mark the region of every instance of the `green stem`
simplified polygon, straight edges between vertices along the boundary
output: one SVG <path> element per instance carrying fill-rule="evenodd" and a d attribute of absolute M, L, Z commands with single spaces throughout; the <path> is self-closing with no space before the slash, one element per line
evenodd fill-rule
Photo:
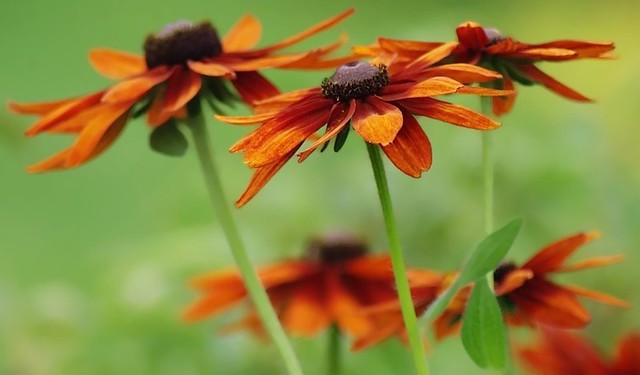
<path fill-rule="evenodd" d="M 339 329 L 336 325 L 332 325 L 328 333 L 328 358 L 327 375 L 339 375 L 341 367 L 341 334 Z"/>
<path fill-rule="evenodd" d="M 418 328 L 417 321 L 408 281 L 400 243 L 393 212 L 390 194 L 384 167 L 378 146 L 367 142 L 367 147 L 377 187 L 389 241 L 390 250 L 394 275 L 404 321 L 414 359 L 417 372 L 420 375 L 428 375 L 429 371 L 424 348 Z"/>
<path fill-rule="evenodd" d="M 484 224 L 485 234 L 488 235 L 493 232 L 494 222 L 494 161 L 492 149 L 492 134 L 489 132 L 482 132 L 482 160 L 484 196 Z M 492 115 L 490 101 L 485 98 L 481 98 L 482 102 L 482 111 L 486 116 L 491 117 Z M 489 272 L 486 276 L 489 286 L 493 291 L 494 285 L 493 272 Z"/>
<path fill-rule="evenodd" d="M 222 184 L 215 165 L 204 118 L 198 103 L 198 107 L 188 118 L 187 123 L 191 131 L 208 193 L 215 213 L 226 236 L 231 251 L 244 280 L 246 287 L 264 327 L 272 339 L 283 360 L 289 375 L 302 375 L 303 373 L 294 351 L 270 303 L 266 293 L 247 254 L 223 192 Z"/>

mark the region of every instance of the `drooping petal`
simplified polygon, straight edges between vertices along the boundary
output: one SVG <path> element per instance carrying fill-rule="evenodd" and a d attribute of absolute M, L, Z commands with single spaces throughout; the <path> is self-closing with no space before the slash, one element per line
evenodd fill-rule
<path fill-rule="evenodd" d="M 133 103 L 115 103 L 113 104 L 104 104 L 103 110 L 90 120 L 79 135 L 75 142 L 72 150 L 65 163 L 65 168 L 71 168 L 76 167 L 94 157 L 107 148 L 118 136 L 123 128 L 127 120 L 127 113 Z"/>
<path fill-rule="evenodd" d="M 352 117 L 356 108 L 355 100 L 350 100 L 346 106 L 341 103 L 335 103 L 331 111 L 331 116 L 327 125 L 327 130 L 324 135 L 314 141 L 312 145 L 298 155 L 298 162 L 304 161 L 316 149 L 334 137 L 347 126 L 348 122 Z"/>
<path fill-rule="evenodd" d="M 441 101 L 431 98 L 413 98 L 409 99 L 403 99 L 397 101 L 400 105 L 414 115 L 419 115 L 432 118 L 455 125 L 480 130 L 490 130 L 499 127 L 500 123 L 467 108 L 462 106 Z"/>
<path fill-rule="evenodd" d="M 258 72 L 237 72 L 236 78 L 231 81 L 234 86 L 242 98 L 247 104 L 252 105 L 256 102 L 262 100 L 267 99 L 276 95 L 280 94 L 280 91 L 268 80 Z"/>
<path fill-rule="evenodd" d="M 322 281 L 315 278 L 310 278 L 307 280 L 301 281 L 295 284 L 289 296 L 287 305 L 283 309 L 280 316 L 282 323 L 286 330 L 292 334 L 308 337 L 312 337 L 330 324 L 331 320 L 324 296 Z"/>
<path fill-rule="evenodd" d="M 607 294 L 592 290 L 572 285 L 565 285 L 562 287 L 580 296 L 588 298 L 600 302 L 614 306 L 623 308 L 627 308 L 631 305 L 628 302 Z"/>
<path fill-rule="evenodd" d="M 331 313 L 333 322 L 335 321 L 341 332 L 347 333 L 353 337 L 358 337 L 369 332 L 374 328 L 367 316 L 361 313 L 362 305 L 351 291 L 342 285 L 340 275 L 336 272 L 329 272 L 325 277 L 325 288 L 328 308 Z"/>
<path fill-rule="evenodd" d="M 578 301 L 574 293 L 570 291 L 541 278 L 533 278 L 525 283 L 524 285 L 507 295 L 515 304 L 518 311 L 524 312 L 531 321 L 562 328 L 581 328 L 590 322 L 590 316 L 584 307 Z"/>
<path fill-rule="evenodd" d="M 512 79 L 507 72 L 503 72 L 503 77 L 498 83 L 503 90 L 514 90 L 514 95 L 498 96 L 491 98 L 492 102 L 492 110 L 495 116 L 501 116 L 510 112 L 515 104 L 515 100 L 517 93 L 514 89 L 515 89 L 514 84 Z"/>
<path fill-rule="evenodd" d="M 189 60 L 187 64 L 190 70 L 199 74 L 207 76 L 218 77 L 224 77 L 232 79 L 236 77 L 235 72 L 223 64 L 219 64 L 214 62 L 202 61 L 193 61 Z"/>
<path fill-rule="evenodd" d="M 297 34 L 271 46 L 253 51 L 249 51 L 246 53 L 255 56 L 263 56 L 292 45 L 331 27 L 351 15 L 355 10 L 352 8 L 338 15 L 328 19 L 298 34 Z"/>
<path fill-rule="evenodd" d="M 612 367 L 612 373 L 623 375 L 635 375 L 640 374 L 640 333 L 636 332 L 632 332 L 620 340 Z"/>
<path fill-rule="evenodd" d="M 160 66 L 153 69 L 140 76 L 126 80 L 116 84 L 107 90 L 102 98 L 103 102 L 115 103 L 120 102 L 126 102 L 140 99 L 144 95 L 155 86 L 169 79 L 175 70 L 175 67 L 168 70 L 165 66 Z"/>
<path fill-rule="evenodd" d="M 31 126 L 25 133 L 28 136 L 33 136 L 39 133 L 44 132 L 56 127 L 57 124 L 72 118 L 88 108 L 97 104 L 104 93 L 105 92 L 99 92 L 71 100 L 57 107 L 50 112 L 46 113 L 42 118 Z"/>
<path fill-rule="evenodd" d="M 254 47 L 260 40 L 262 33 L 262 27 L 260 22 L 257 18 L 250 14 L 244 14 L 228 32 L 222 40 L 223 50 L 225 53 L 246 51 Z"/>
<path fill-rule="evenodd" d="M 78 98 L 72 98 L 70 99 L 66 99 L 54 101 L 46 102 L 28 103 L 24 103 L 8 102 L 8 107 L 11 111 L 22 114 L 33 114 L 42 116 L 72 102 Z"/>
<path fill-rule="evenodd" d="M 521 65 L 516 65 L 516 69 L 523 73 L 533 81 L 541 84 L 557 94 L 568 99 L 585 102 L 591 102 L 592 100 L 572 89 L 554 79 L 540 70 L 532 64 L 523 64 Z"/>
<path fill-rule="evenodd" d="M 142 74 L 147 71 L 146 63 L 143 57 L 133 54 L 125 52 L 108 49 L 92 49 L 89 53 L 89 60 L 92 66 L 101 74 L 109 78 L 116 79 L 122 79 Z"/>
<path fill-rule="evenodd" d="M 375 97 L 371 96 L 357 103 L 356 110 L 352 119 L 353 127 L 368 143 L 386 145 L 392 142 L 402 127 L 403 119 L 402 113 L 399 108 Z"/>
<path fill-rule="evenodd" d="M 466 22 L 457 27 L 456 32 L 459 42 L 464 46 L 470 49 L 476 50 L 480 50 L 489 44 L 489 39 L 488 39 L 484 30 L 479 24 L 472 22 Z"/>
<path fill-rule="evenodd" d="M 432 162 L 432 151 L 429 139 L 413 116 L 406 111 L 402 111 L 403 119 L 403 123 L 402 127 L 393 141 L 387 145 L 381 146 L 383 151 L 396 167 L 406 174 L 415 178 L 419 178 L 422 173 L 430 169 Z"/>
<path fill-rule="evenodd" d="M 163 124 L 171 118 L 173 117 L 173 113 L 168 111 L 164 111 L 164 94 L 166 91 L 166 87 L 160 87 L 154 94 L 151 105 L 147 112 L 147 123 L 152 127 L 156 127 Z"/>
<path fill-rule="evenodd" d="M 321 96 L 313 96 L 292 105 L 283 111 L 270 121 L 266 123 L 246 137 L 250 142 L 245 149 L 245 161 L 250 167 L 255 168 L 267 165 L 276 162 L 296 148 L 329 121 L 330 109 L 334 103 Z"/>
<path fill-rule="evenodd" d="M 165 93 L 164 92 L 163 112 L 174 112 L 183 107 L 192 99 L 197 95 L 201 87 L 201 80 L 198 74 L 188 69 L 181 68 L 176 70 L 168 80 Z"/>
<path fill-rule="evenodd" d="M 551 244 L 542 249 L 524 264 L 521 268 L 532 270 L 536 275 L 552 272 L 563 268 L 565 260 L 582 246 L 600 236 L 600 232 L 590 232 L 588 233 L 581 233 L 562 239 Z"/>
<path fill-rule="evenodd" d="M 243 206 L 251 200 L 270 180 L 286 163 L 295 153 L 302 144 L 302 142 L 289 153 L 276 162 L 257 168 L 252 176 L 246 189 L 234 204 L 239 208 Z"/>

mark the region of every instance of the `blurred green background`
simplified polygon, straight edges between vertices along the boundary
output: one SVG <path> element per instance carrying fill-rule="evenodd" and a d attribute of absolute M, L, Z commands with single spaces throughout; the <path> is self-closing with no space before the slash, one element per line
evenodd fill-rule
<path fill-rule="evenodd" d="M 618 60 L 542 64 L 543 70 L 598 101 L 594 104 L 571 103 L 538 87 L 522 89 L 515 111 L 504 118 L 504 127 L 495 132 L 497 201 L 496 216 L 498 225 L 519 214 L 527 220 L 510 256 L 520 262 L 546 244 L 578 231 L 601 229 L 605 236 L 579 252 L 574 260 L 599 255 L 625 253 L 625 263 L 559 278 L 630 300 L 634 308 L 624 311 L 585 301 L 594 318 L 585 333 L 610 353 L 618 336 L 632 328 L 640 329 L 638 286 L 640 202 L 637 85 L 640 80 L 640 53 L 637 47 L 639 1 L 562 1 L 558 2 L 468 1 L 241 1 L 18 1 L 4 0 L 0 6 L 1 47 L 0 101 L 43 101 L 94 91 L 110 83 L 92 70 L 85 57 L 88 50 L 97 46 L 139 52 L 145 35 L 179 19 L 212 19 L 222 35 L 245 11 L 259 16 L 265 29 L 261 45 L 275 42 L 354 5 L 358 11 L 348 21 L 291 50 L 299 50 L 325 42 L 348 30 L 351 44 L 369 44 L 378 36 L 444 41 L 453 39 L 455 26 L 472 19 L 530 43 L 566 38 L 616 41 Z M 21 134 L 34 119 L 16 116 L 2 108 L 0 116 L 0 374 L 23 375 L 56 374 L 282 374 L 280 361 L 272 347 L 246 334 L 219 336 L 215 331 L 235 314 L 197 324 L 184 324 L 179 313 L 195 296 L 185 285 L 191 276 L 233 264 L 224 238 L 210 210 L 194 153 L 175 159 L 156 154 L 147 147 L 148 128 L 140 121 L 133 121 L 112 148 L 96 160 L 76 170 L 29 176 L 23 169 L 71 143 L 69 137 L 48 136 L 26 139 Z M 364 145 L 353 136 L 342 151 L 314 155 L 303 164 L 289 163 L 248 206 L 235 212 L 253 259 L 259 264 L 301 254 L 309 237 L 337 229 L 351 231 L 368 239 L 373 249 L 384 251 L 386 243 L 376 192 Z M 482 200 L 480 168 L 480 133 L 421 119 L 434 147 L 434 168 L 416 181 L 389 167 L 388 173 L 407 260 L 410 266 L 454 270 L 482 235 Z M 345 374 L 412 374 L 409 352 L 394 340 L 366 351 L 345 356 Z M 225 150 L 248 130 L 212 122 L 217 156 L 230 202 L 241 193 L 251 174 L 239 157 Z M 433 374 L 480 373 L 463 352 L 458 338 L 431 347 Z M 325 338 L 294 341 L 307 374 L 321 374 L 325 368 Z M 270 72 L 266 74 L 285 90 L 317 85 L 329 72 Z M 479 108 L 473 100 L 464 103 Z"/>

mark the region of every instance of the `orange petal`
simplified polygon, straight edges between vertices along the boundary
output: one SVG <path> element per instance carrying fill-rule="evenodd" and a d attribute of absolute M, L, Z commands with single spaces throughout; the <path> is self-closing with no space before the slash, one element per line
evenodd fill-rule
<path fill-rule="evenodd" d="M 190 70 L 199 74 L 207 76 L 218 77 L 224 77 L 232 79 L 235 78 L 235 72 L 226 66 L 221 64 L 218 64 L 214 62 L 210 62 L 194 61 L 189 60 L 187 64 Z"/>
<path fill-rule="evenodd" d="M 385 95 L 383 94 L 378 97 L 386 101 L 390 101 L 399 99 L 410 98 L 427 97 L 448 94 L 455 93 L 460 88 L 464 86 L 462 83 L 446 77 L 433 77 L 425 80 L 414 85 L 409 89 L 403 92 L 396 93 L 395 95 Z"/>
<path fill-rule="evenodd" d="M 183 319 L 190 321 L 200 320 L 201 319 L 219 314 L 229 309 L 246 297 L 246 290 L 237 288 L 231 289 L 219 289 L 214 293 L 210 293 L 190 305 L 183 313 Z"/>
<path fill-rule="evenodd" d="M 576 52 L 578 58 L 585 58 L 589 57 L 598 58 L 611 51 L 615 48 L 614 43 L 610 42 L 593 42 L 569 40 L 560 40 L 546 43 L 529 45 L 532 48 L 558 48 L 572 50 Z"/>
<path fill-rule="evenodd" d="M 556 271 L 562 268 L 566 259 L 570 256 L 582 246 L 594 239 L 600 236 L 600 232 L 591 232 L 589 233 L 581 233 L 562 239 L 551 244 L 542 249 L 524 264 L 521 268 L 531 270 L 537 275 Z"/>
<path fill-rule="evenodd" d="M 327 328 L 331 321 L 330 318 L 328 308 L 324 299 L 322 281 L 315 278 L 311 278 L 296 283 L 288 298 L 288 302 L 281 313 L 281 321 L 286 330 L 295 335 L 299 335 L 309 337 L 313 336 L 323 329 Z"/>
<path fill-rule="evenodd" d="M 60 123 L 70 119 L 99 102 L 104 92 L 99 92 L 68 101 L 50 112 L 46 113 L 42 118 L 31 126 L 25 133 L 28 136 L 32 136 L 42 132 L 49 131 Z"/>
<path fill-rule="evenodd" d="M 402 111 L 403 119 L 403 123 L 402 127 L 393 141 L 387 145 L 382 147 L 383 151 L 396 167 L 409 176 L 416 178 L 420 177 L 422 173 L 430 169 L 432 161 L 432 151 L 429 139 L 413 116 L 406 111 Z"/>
<path fill-rule="evenodd" d="M 443 45 L 445 43 L 435 42 L 427 42 L 417 41 L 401 40 L 386 38 L 378 38 L 378 42 L 379 46 L 385 50 L 400 53 L 405 53 L 409 51 L 414 52 L 418 52 L 422 54 L 435 49 Z"/>
<path fill-rule="evenodd" d="M 224 37 L 222 42 L 224 53 L 244 51 L 251 49 L 259 42 L 262 32 L 262 26 L 257 18 L 250 14 L 245 14 L 235 24 Z"/>
<path fill-rule="evenodd" d="M 573 264 L 564 266 L 561 268 L 556 270 L 555 272 L 570 272 L 582 270 L 590 268 L 598 267 L 611 264 L 618 263 L 624 260 L 624 255 L 614 255 L 612 256 L 604 256 L 596 257 L 577 262 Z"/>
<path fill-rule="evenodd" d="M 155 92 L 152 101 L 152 103 L 147 112 L 147 122 L 151 127 L 155 127 L 163 124 L 174 116 L 172 112 L 164 111 L 164 94 L 166 91 L 166 87 L 162 86 Z"/>
<path fill-rule="evenodd" d="M 515 269 L 507 274 L 500 282 L 495 285 L 495 292 L 496 296 L 501 296 L 511 292 L 522 286 L 526 281 L 534 277 L 533 271 L 526 269 Z"/>
<path fill-rule="evenodd" d="M 164 95 L 163 112 L 174 112 L 183 107 L 192 99 L 197 95 L 201 87 L 201 80 L 199 75 L 188 69 L 177 69 L 174 74 L 172 74 L 167 83 L 166 90 Z"/>
<path fill-rule="evenodd" d="M 101 74 L 109 78 L 116 79 L 121 79 L 145 73 L 148 70 L 144 58 L 134 54 L 107 49 L 92 49 L 89 53 L 89 60 L 92 66 Z"/>
<path fill-rule="evenodd" d="M 119 134 L 127 120 L 126 112 L 130 109 L 132 103 L 117 103 L 113 104 L 104 104 L 102 110 L 92 119 L 88 122 L 74 143 L 73 149 L 66 161 L 65 167 L 70 168 L 78 166 L 95 156 L 106 148 Z"/>
<path fill-rule="evenodd" d="M 317 95 L 322 92 L 320 88 L 313 88 L 311 89 L 302 89 L 272 96 L 255 102 L 253 110 L 256 114 L 277 113 L 281 111 L 292 104 L 310 96 Z"/>
<path fill-rule="evenodd" d="M 252 105 L 256 102 L 262 100 L 267 99 L 276 95 L 280 94 L 280 91 L 268 80 L 258 72 L 238 72 L 235 79 L 231 81 L 234 86 L 242 98 L 247 104 Z"/>
<path fill-rule="evenodd" d="M 62 169 L 66 168 L 64 167 L 65 161 L 73 148 L 68 148 L 46 159 L 35 164 L 31 165 L 27 168 L 27 172 L 32 173 L 38 173 L 56 170 Z"/>
<path fill-rule="evenodd" d="M 559 48 L 528 48 L 509 54 L 510 58 L 517 58 L 537 60 L 552 61 L 557 61 L 573 59 L 578 57 L 578 54 L 572 50 Z"/>
<path fill-rule="evenodd" d="M 365 335 L 356 339 L 351 347 L 351 351 L 359 351 L 368 348 L 404 331 L 404 324 L 401 315 L 399 314 L 399 318 L 393 321 L 386 322 L 376 329 L 369 332 Z"/>
<path fill-rule="evenodd" d="M 402 127 L 403 121 L 402 113 L 399 108 L 375 97 L 371 96 L 357 103 L 356 110 L 352 119 L 354 129 L 369 143 L 386 145 L 392 142 Z"/>
<path fill-rule="evenodd" d="M 490 130 L 499 127 L 500 123 L 467 108 L 462 106 L 441 101 L 431 98 L 414 98 L 410 99 L 403 99 L 398 101 L 401 107 L 407 110 L 414 115 L 419 115 L 429 117 L 455 125 L 461 126 L 478 130 Z"/>
<path fill-rule="evenodd" d="M 517 65 L 516 69 L 525 74 L 529 78 L 536 82 L 541 84 L 557 94 L 568 99 L 585 102 L 591 102 L 592 100 L 579 93 L 572 89 L 557 81 L 540 70 L 532 64 L 528 64 L 526 65 Z"/>
<path fill-rule="evenodd" d="M 71 99 L 66 99 L 55 101 L 46 102 L 28 103 L 24 103 L 8 102 L 8 107 L 11 111 L 22 114 L 29 114 L 44 115 L 57 109 L 78 99 L 76 97 Z"/>
<path fill-rule="evenodd" d="M 279 160 L 297 148 L 303 142 L 328 122 L 330 115 L 330 110 L 333 102 L 321 96 L 314 96 L 293 105 L 284 110 L 273 119 L 263 125 L 248 136 L 251 140 L 250 144 L 246 147 L 244 160 L 250 167 L 255 168 L 268 165 Z"/>
<path fill-rule="evenodd" d="M 102 98 L 102 102 L 107 102 L 114 103 L 138 100 L 155 86 L 167 80 L 173 73 L 175 69 L 168 69 L 165 67 L 161 66 L 149 71 L 143 75 L 123 81 L 115 85 L 108 89 Z"/>
<path fill-rule="evenodd" d="M 513 95 L 502 96 L 492 97 L 492 110 L 495 116 L 501 116 L 511 111 L 513 107 L 517 93 L 516 90 Z M 497 82 L 503 90 L 515 90 L 513 81 L 509 76 L 507 72 L 503 72 L 503 79 Z"/>
<path fill-rule="evenodd" d="M 539 278 L 533 278 L 525 283 L 524 285 L 507 295 L 514 303 L 518 311 L 525 313 L 530 320 L 535 322 L 563 328 L 582 328 L 590 322 L 590 316 L 584 307 L 578 301 L 575 294 L 569 290 L 558 286 L 546 280 Z"/>
<path fill-rule="evenodd" d="M 349 127 L 348 122 L 352 117 L 356 108 L 355 100 L 350 100 L 347 106 L 341 103 L 335 103 L 331 111 L 331 116 L 327 125 L 327 130 L 323 136 L 314 141 L 312 145 L 298 155 L 298 162 L 304 161 L 316 149 L 331 139 L 344 129 L 345 125 Z"/>
<path fill-rule="evenodd" d="M 635 375 L 640 374 L 640 333 L 634 332 L 624 337 L 619 343 L 617 352 L 613 364 L 612 373 L 616 374 Z"/>
<path fill-rule="evenodd" d="M 475 50 L 482 50 L 490 42 L 486 35 L 483 29 L 479 24 L 471 22 L 467 22 L 457 27 L 456 32 L 459 41 L 464 47 Z"/>
<path fill-rule="evenodd" d="M 332 321 L 335 321 L 341 332 L 351 335 L 353 337 L 358 337 L 371 331 L 374 327 L 368 317 L 360 312 L 362 305 L 356 297 L 346 286 L 341 283 L 341 277 L 336 273 L 331 273 L 326 276 L 325 281 L 327 304 L 332 316 Z"/>
<path fill-rule="evenodd" d="M 272 120 L 274 116 L 271 112 L 266 114 L 257 115 L 249 116 L 231 116 L 213 115 L 218 120 L 227 123 L 237 125 L 246 125 L 257 124 Z"/>
<path fill-rule="evenodd" d="M 283 157 L 279 160 L 271 164 L 258 168 L 257 169 L 252 176 L 246 189 L 238 199 L 235 204 L 239 208 L 249 202 L 266 184 L 286 163 L 295 153 L 302 143 L 297 147 L 296 147 L 288 154 Z"/>
<path fill-rule="evenodd" d="M 583 297 L 589 298 L 593 300 L 614 306 L 624 308 L 628 308 L 630 307 L 629 303 L 625 301 L 604 293 L 599 292 L 584 288 L 576 286 L 570 285 L 565 285 L 564 288 L 574 293 Z"/>
<path fill-rule="evenodd" d="M 279 56 L 267 56 L 265 57 L 253 58 L 235 62 L 231 61 L 224 64 L 234 71 L 239 72 L 251 72 L 271 68 L 282 67 L 303 59 L 309 54 L 307 53 L 296 54 Z"/>
<path fill-rule="evenodd" d="M 254 51 L 252 51 L 252 54 L 257 55 L 266 55 L 278 50 L 285 48 L 301 41 L 329 28 L 343 20 L 352 14 L 355 10 L 352 8 L 344 12 L 326 20 L 302 32 L 273 45 L 265 48 Z"/>
<path fill-rule="evenodd" d="M 380 280 L 384 281 L 393 280 L 393 274 L 391 260 L 388 255 L 370 255 L 363 257 L 359 257 L 349 261 L 343 266 L 343 272 L 354 278 L 366 280 Z"/>
<path fill-rule="evenodd" d="M 427 52 L 416 59 L 406 66 L 405 71 L 401 74 L 397 74 L 396 78 L 404 75 L 405 74 L 409 75 L 426 68 L 431 66 L 437 63 L 450 56 L 454 50 L 458 47 L 458 42 L 448 42 L 432 50 Z"/>
<path fill-rule="evenodd" d="M 469 64 L 459 63 L 454 64 L 446 64 L 429 68 L 420 73 L 419 77 L 424 78 L 440 76 L 447 77 L 462 83 L 489 82 L 501 78 L 501 74 L 484 68 Z"/>

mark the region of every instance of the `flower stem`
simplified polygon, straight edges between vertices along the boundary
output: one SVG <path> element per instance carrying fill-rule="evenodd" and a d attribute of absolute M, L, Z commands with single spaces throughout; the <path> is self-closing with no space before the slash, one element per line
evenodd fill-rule
<path fill-rule="evenodd" d="M 226 236 L 231 251 L 244 280 L 246 287 L 264 327 L 273 341 L 283 360 L 289 375 L 302 375 L 303 373 L 300 365 L 284 331 L 278 320 L 255 270 L 250 261 L 226 200 L 219 175 L 215 166 L 207 132 L 205 121 L 198 103 L 195 113 L 191 113 L 186 121 L 191 131 L 208 193 L 215 213 Z"/>
<path fill-rule="evenodd" d="M 485 234 L 488 235 L 493 232 L 494 222 L 494 162 L 492 148 L 492 134 L 489 132 L 482 132 L 482 159 L 484 199 L 484 226 Z M 482 110 L 485 115 L 491 117 L 491 107 L 488 100 L 486 98 L 482 98 Z M 489 272 L 486 277 L 492 291 L 494 287 L 493 272 Z"/>
<path fill-rule="evenodd" d="M 404 321 L 417 371 L 418 375 L 428 375 L 429 371 L 424 348 L 417 325 L 417 320 L 411 295 L 399 238 L 393 213 L 391 199 L 384 166 L 378 146 L 367 142 L 366 144 L 372 167 L 384 218 L 389 243 L 394 275 Z"/>
<path fill-rule="evenodd" d="M 336 325 L 332 325 L 329 330 L 328 335 L 328 358 L 327 375 L 339 375 L 341 367 L 341 334 L 339 329 Z"/>

